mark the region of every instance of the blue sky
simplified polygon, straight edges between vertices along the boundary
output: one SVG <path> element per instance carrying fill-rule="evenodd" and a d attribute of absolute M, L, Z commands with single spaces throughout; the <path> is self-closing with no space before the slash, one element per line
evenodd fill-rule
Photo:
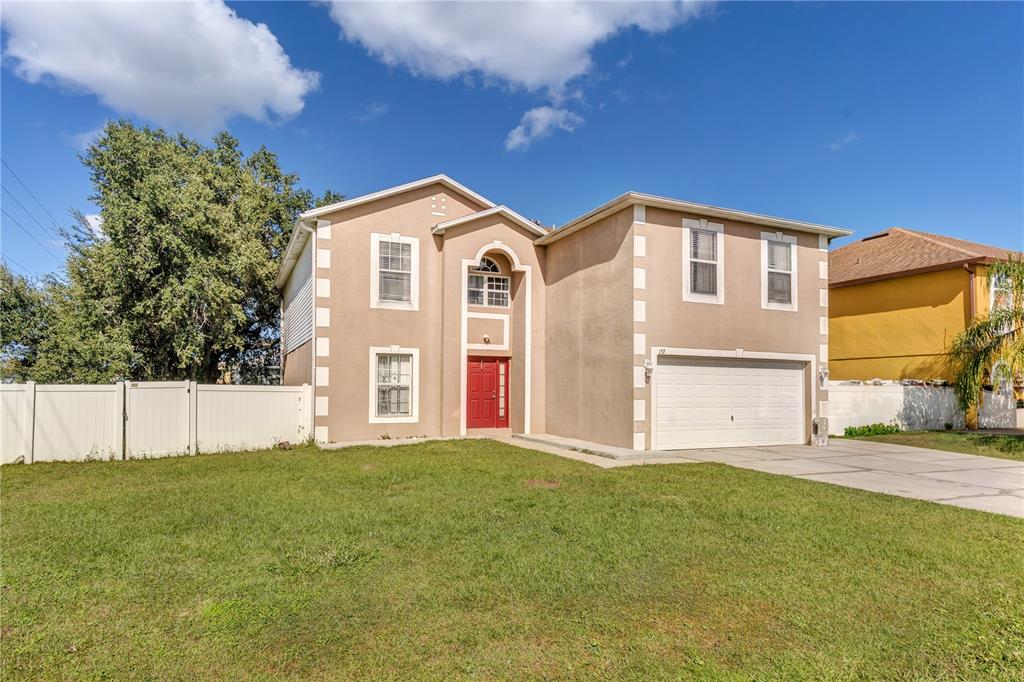
<path fill-rule="evenodd" d="M 2 255 L 33 274 L 58 270 L 60 263 L 13 223 L 12 218 L 60 257 L 64 251 L 35 223 L 51 224 L 48 215 L 9 171 L 15 171 L 50 214 L 65 222 L 71 208 L 91 214 L 89 177 L 77 158 L 83 140 L 109 118 L 123 116 L 206 138 L 224 126 L 250 150 L 264 143 L 315 192 L 329 187 L 352 196 L 442 172 L 544 224 L 560 224 L 628 189 L 855 229 L 859 237 L 896 224 L 1014 248 L 1024 248 L 1024 5 L 1017 3 L 720 3 L 713 5 L 563 5 L 540 13 L 497 5 L 332 6 L 296 2 L 229 4 L 209 0 L 193 12 L 178 5 L 133 14 L 122 5 L 79 16 L 67 8 L 24 9 L 5 3 L 0 138 L 3 161 Z M 62 22 L 96 41 L 67 41 Z"/>

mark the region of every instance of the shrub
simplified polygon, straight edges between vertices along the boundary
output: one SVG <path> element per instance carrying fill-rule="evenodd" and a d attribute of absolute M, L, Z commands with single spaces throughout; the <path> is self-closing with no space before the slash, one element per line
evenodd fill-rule
<path fill-rule="evenodd" d="M 877 423 L 863 426 L 847 427 L 843 430 L 846 437 L 858 437 L 884 435 L 900 433 L 901 429 L 896 423 L 888 424 Z"/>

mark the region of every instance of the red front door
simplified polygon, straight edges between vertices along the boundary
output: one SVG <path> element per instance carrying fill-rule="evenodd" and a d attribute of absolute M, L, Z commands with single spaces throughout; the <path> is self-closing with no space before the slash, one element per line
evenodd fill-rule
<path fill-rule="evenodd" d="M 499 357 L 476 357 L 468 357 L 467 386 L 467 428 L 506 428 L 509 423 L 508 415 L 509 393 L 509 358 Z"/>

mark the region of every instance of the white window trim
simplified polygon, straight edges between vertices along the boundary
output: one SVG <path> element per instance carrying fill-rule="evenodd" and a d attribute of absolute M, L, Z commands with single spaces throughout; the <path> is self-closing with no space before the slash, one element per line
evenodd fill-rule
<path fill-rule="evenodd" d="M 396 424 L 419 423 L 419 387 L 420 383 L 419 370 L 419 348 L 404 348 L 397 346 L 389 346 L 387 347 L 370 347 L 368 368 L 369 372 L 369 383 L 368 416 L 370 424 Z M 410 414 L 406 415 L 390 417 L 381 417 L 376 415 L 377 385 L 377 356 L 381 354 L 389 355 L 396 354 L 404 354 L 411 355 L 412 368 L 410 373 L 412 383 L 410 397 Z"/>
<path fill-rule="evenodd" d="M 761 282 L 761 309 L 798 312 L 798 250 L 796 237 L 779 232 L 773 233 L 761 232 L 760 256 Z M 782 242 L 789 244 L 791 255 L 791 300 L 790 304 L 777 303 L 768 301 L 768 241 Z"/>
<path fill-rule="evenodd" d="M 1009 281 L 1005 280 L 1004 286 L 997 286 L 998 282 L 995 277 L 989 277 L 989 302 L 988 309 L 989 313 L 995 310 L 996 293 L 999 291 L 1005 291 L 1008 299 L 1010 299 L 1012 308 L 1012 294 Z"/>
<path fill-rule="evenodd" d="M 467 297 L 466 304 L 476 307 L 502 308 L 506 309 L 511 307 L 511 278 L 507 275 L 497 274 L 493 274 L 486 271 L 474 271 L 470 270 L 469 276 L 479 276 L 484 278 L 483 295 L 483 303 L 477 304 L 468 302 L 468 279 L 467 282 Z M 501 279 L 507 282 L 508 288 L 500 291 L 506 294 L 507 303 L 504 305 L 498 305 L 489 303 L 489 295 L 491 291 L 489 278 L 497 279 Z M 494 291 L 499 292 L 496 288 Z"/>
<path fill-rule="evenodd" d="M 725 270 L 724 225 L 720 223 L 712 223 L 704 219 L 692 219 L 684 218 L 682 222 L 682 261 L 683 265 L 682 290 L 682 300 L 697 303 L 717 304 L 721 305 L 725 303 Z M 716 295 L 711 295 L 690 292 L 691 264 L 691 230 L 702 230 L 716 233 Z"/>
<path fill-rule="evenodd" d="M 404 236 L 397 233 L 386 234 L 378 233 L 371 233 L 370 272 L 370 308 L 383 309 L 410 310 L 419 311 L 419 239 L 415 237 Z M 411 244 L 410 302 L 383 301 L 379 301 L 379 246 L 382 241 L 405 243 Z"/>

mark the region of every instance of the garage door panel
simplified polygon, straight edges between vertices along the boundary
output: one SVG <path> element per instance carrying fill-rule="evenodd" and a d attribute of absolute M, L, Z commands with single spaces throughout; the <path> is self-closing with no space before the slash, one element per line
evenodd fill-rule
<path fill-rule="evenodd" d="M 804 372 L 802 364 L 793 362 L 763 362 L 721 359 L 679 358 L 660 358 L 654 379 L 657 396 L 655 412 L 658 448 L 671 449 L 800 443 L 804 441 Z"/>

